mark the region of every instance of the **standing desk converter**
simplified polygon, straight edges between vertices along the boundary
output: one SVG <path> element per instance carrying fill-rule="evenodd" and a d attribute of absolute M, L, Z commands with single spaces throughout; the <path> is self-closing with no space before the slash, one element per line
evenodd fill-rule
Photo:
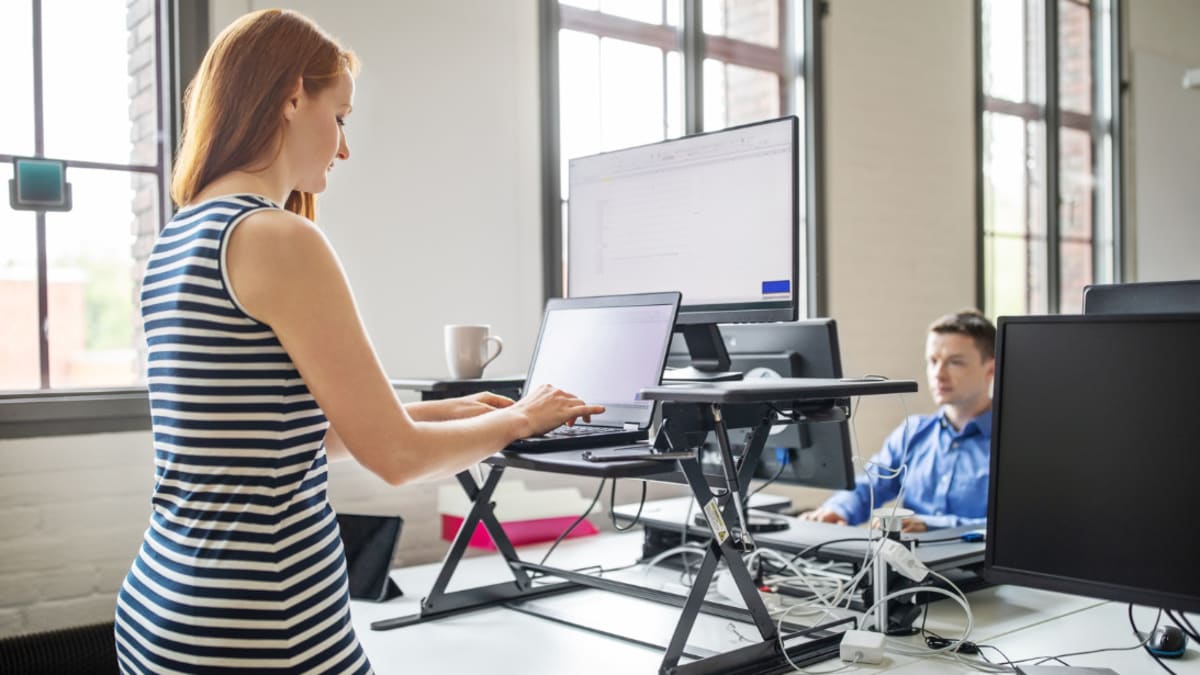
<path fill-rule="evenodd" d="M 660 402 L 664 421 L 653 445 L 674 448 L 669 458 L 635 459 L 605 462 L 586 461 L 579 450 L 531 454 L 502 452 L 485 461 L 493 468 L 480 485 L 467 470 L 455 476 L 473 504 L 452 544 L 430 593 L 422 601 L 420 614 L 372 622 L 373 630 L 389 630 L 498 605 L 530 613 L 521 602 L 590 587 L 680 607 L 681 615 L 668 645 L 653 645 L 631 636 L 613 635 L 617 638 L 665 650 L 659 673 L 685 675 L 776 672 L 788 669 L 787 658 L 799 665 L 819 662 L 837 654 L 840 632 L 856 620 L 848 617 L 813 626 L 784 622 L 784 634 L 768 613 L 741 555 L 755 544 L 741 526 L 742 503 L 772 426 L 849 415 L 848 399 L 860 396 L 910 393 L 918 390 L 915 380 L 784 379 L 669 385 L 642 389 L 641 398 Z M 507 467 L 601 478 L 630 478 L 688 485 L 703 510 L 713 533 L 689 594 L 685 597 L 663 591 L 521 560 L 494 514 L 493 494 Z M 446 592 L 477 525 L 484 524 L 513 576 L 513 581 Z M 687 652 L 687 639 L 700 612 L 754 624 L 762 640 L 727 652 L 701 655 Z M 480 380 L 463 381 L 461 390 L 455 381 L 395 380 L 394 386 L 411 385 L 423 394 L 443 398 L 487 389 Z M 704 600 L 719 562 L 725 563 L 746 609 Z M 705 436 L 714 431 L 720 447 L 722 474 L 705 473 L 694 440 Z M 741 455 L 735 458 L 728 434 L 730 428 L 753 429 Z M 563 581 L 534 584 L 540 577 L 553 577 Z"/>

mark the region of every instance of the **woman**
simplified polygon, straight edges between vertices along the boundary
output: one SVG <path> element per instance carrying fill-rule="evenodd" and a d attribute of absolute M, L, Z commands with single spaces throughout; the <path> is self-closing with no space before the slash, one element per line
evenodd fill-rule
<path fill-rule="evenodd" d="M 326 491 L 326 462 L 350 456 L 391 484 L 454 474 L 520 438 L 604 411 L 547 386 L 517 402 L 492 394 L 404 405 L 398 401 L 367 337 L 338 259 L 311 219 L 329 169 L 350 155 L 342 125 L 351 111 L 357 61 L 309 20 L 291 11 L 267 10 L 245 16 L 218 35 L 187 92 L 184 137 L 176 163 L 171 194 L 181 209 L 159 236 L 143 281 L 142 310 L 149 351 L 148 374 L 156 453 L 156 479 L 150 528 L 117 600 L 116 637 L 121 669 L 128 672 L 275 670 L 305 672 L 367 672 L 371 669 L 350 625 L 344 554 Z"/>

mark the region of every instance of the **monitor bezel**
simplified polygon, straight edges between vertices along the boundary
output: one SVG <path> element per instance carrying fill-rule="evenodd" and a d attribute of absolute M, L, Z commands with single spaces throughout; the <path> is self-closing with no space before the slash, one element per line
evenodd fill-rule
<path fill-rule="evenodd" d="M 1092 284 L 1085 286 L 1083 293 L 1082 312 L 1088 315 L 1105 315 L 1151 313 L 1200 313 L 1200 280 L 1175 280 L 1171 281 L 1141 282 L 1104 284 Z M 1185 297 L 1193 293 L 1197 295 L 1195 299 Z"/>
<path fill-rule="evenodd" d="M 1009 326 L 1029 324 L 1114 323 L 1175 322 L 1200 322 L 1200 314 L 1156 314 L 1141 314 L 1050 315 L 999 317 L 997 321 L 995 387 L 992 406 L 993 412 L 989 466 L 986 546 L 983 569 L 984 578 L 994 583 L 1004 583 L 1116 601 L 1190 612 L 1200 612 L 1200 597 L 1124 585 L 1044 573 L 1033 570 L 997 564 L 997 514 L 996 503 L 999 457 L 998 447 L 1001 439 L 1000 422 L 1002 418 L 1003 397 L 1001 376 Z"/>
<path fill-rule="evenodd" d="M 572 158 L 568 162 L 568 182 L 570 178 L 570 168 L 573 163 L 651 147 L 669 145 L 760 126 L 785 123 L 790 125 L 791 147 L 791 229 L 791 298 L 787 300 L 695 305 L 690 305 L 685 292 L 676 319 L 676 325 L 694 325 L 724 323 L 757 323 L 793 321 L 799 318 L 800 293 L 799 289 L 800 249 L 799 128 L 798 115 L 789 115 L 730 127 L 718 130 L 702 132 L 645 144 Z M 562 297 L 570 297 L 570 277 L 569 240 L 573 220 L 568 213 L 566 238 L 563 251 L 564 269 L 562 276 Z"/>

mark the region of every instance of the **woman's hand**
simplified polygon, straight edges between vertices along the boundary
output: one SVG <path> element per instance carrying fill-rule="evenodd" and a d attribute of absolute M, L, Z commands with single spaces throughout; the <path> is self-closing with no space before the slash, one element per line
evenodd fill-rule
<path fill-rule="evenodd" d="M 441 400 L 410 403 L 404 406 L 414 421 L 446 421 L 471 418 L 496 410 L 512 406 L 514 401 L 507 397 L 490 392 L 480 392 L 472 395 Z"/>
<path fill-rule="evenodd" d="M 590 422 L 591 416 L 603 413 L 606 408 L 596 405 L 590 405 L 573 395 L 545 383 L 511 406 L 513 411 L 521 413 L 529 423 L 529 429 L 525 436 L 531 436 L 541 434 L 564 424 L 573 425 L 577 419 L 581 418 L 586 422 Z"/>
<path fill-rule="evenodd" d="M 513 400 L 505 396 L 486 391 L 449 400 L 446 419 L 464 419 L 477 416 L 495 410 L 509 407 L 515 404 Z"/>

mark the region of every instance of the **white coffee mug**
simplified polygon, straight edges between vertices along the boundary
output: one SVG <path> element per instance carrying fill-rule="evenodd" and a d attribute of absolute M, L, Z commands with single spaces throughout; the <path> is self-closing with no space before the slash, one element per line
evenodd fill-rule
<path fill-rule="evenodd" d="M 503 348 L 503 341 L 497 336 L 489 335 L 490 325 L 445 325 L 444 330 L 445 353 L 448 369 L 453 379 L 473 379 L 481 377 L 485 366 L 499 356 Z M 489 356 L 487 345 L 490 341 L 496 344 L 495 352 Z"/>

